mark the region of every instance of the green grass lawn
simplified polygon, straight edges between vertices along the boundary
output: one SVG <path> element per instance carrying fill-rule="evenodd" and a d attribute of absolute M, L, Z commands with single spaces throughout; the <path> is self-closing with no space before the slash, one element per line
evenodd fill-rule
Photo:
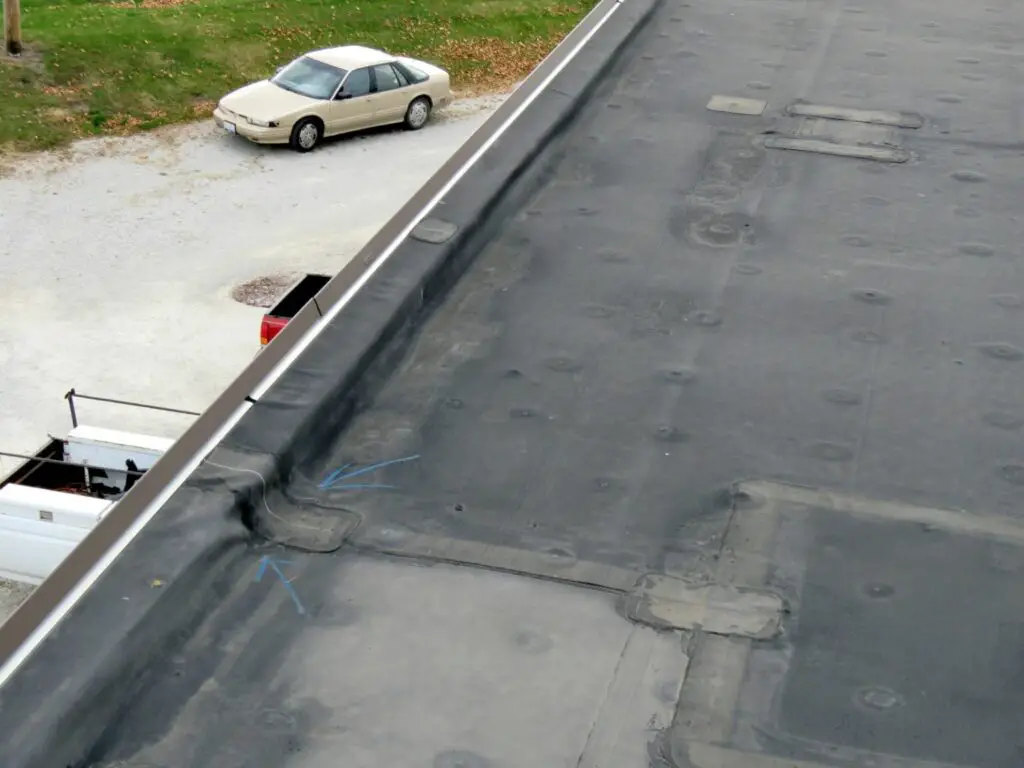
<path fill-rule="evenodd" d="M 356 42 L 435 62 L 451 71 L 454 90 L 470 93 L 501 89 L 522 78 L 588 11 L 594 0 L 589 0 L 449 0 L 22 0 L 22 25 L 26 54 L 17 61 L 0 54 L 0 150 L 31 150 L 56 146 L 83 136 L 124 133 L 207 116 L 219 96 L 248 82 L 266 77 L 296 55 L 315 48 Z"/>

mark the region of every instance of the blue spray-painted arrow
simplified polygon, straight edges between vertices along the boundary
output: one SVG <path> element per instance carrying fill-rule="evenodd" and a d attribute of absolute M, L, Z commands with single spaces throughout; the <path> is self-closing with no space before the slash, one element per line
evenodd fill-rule
<path fill-rule="evenodd" d="M 295 590 L 291 585 L 290 581 L 283 573 L 281 566 L 290 564 L 292 561 L 280 560 L 266 555 L 261 558 L 259 568 L 255 577 L 257 583 L 261 581 L 268 568 L 274 572 L 288 593 L 296 607 L 297 611 L 300 615 L 305 615 L 305 609 Z"/>
<path fill-rule="evenodd" d="M 330 473 L 318 486 L 322 489 L 331 489 L 335 488 L 352 489 L 383 488 L 395 488 L 395 486 L 383 484 L 365 483 L 353 483 L 345 482 L 351 479 L 391 465 L 412 461 L 420 458 L 419 454 L 377 463 L 363 468 L 345 472 L 352 464 L 346 464 Z"/>

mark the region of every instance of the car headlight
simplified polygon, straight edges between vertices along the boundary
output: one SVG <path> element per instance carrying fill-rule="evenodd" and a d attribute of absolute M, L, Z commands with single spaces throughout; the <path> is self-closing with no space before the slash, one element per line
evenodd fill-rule
<path fill-rule="evenodd" d="M 276 121 L 265 121 L 247 117 L 247 122 L 252 125 L 259 127 L 267 128 L 271 128 L 278 127 L 279 123 Z"/>

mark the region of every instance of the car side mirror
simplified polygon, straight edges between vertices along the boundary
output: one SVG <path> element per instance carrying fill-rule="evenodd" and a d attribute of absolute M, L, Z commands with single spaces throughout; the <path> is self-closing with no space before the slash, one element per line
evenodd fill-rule
<path fill-rule="evenodd" d="M 352 94 L 348 93 L 340 92 L 336 95 L 335 100 L 346 100 L 352 98 Z"/>

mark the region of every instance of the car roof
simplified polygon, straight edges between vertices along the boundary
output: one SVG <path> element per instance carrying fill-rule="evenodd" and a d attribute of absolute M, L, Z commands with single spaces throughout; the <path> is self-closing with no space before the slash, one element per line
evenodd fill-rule
<path fill-rule="evenodd" d="M 317 60 L 346 70 L 350 70 L 392 61 L 395 57 L 381 50 L 357 45 L 349 45 L 316 50 L 305 55 Z"/>

